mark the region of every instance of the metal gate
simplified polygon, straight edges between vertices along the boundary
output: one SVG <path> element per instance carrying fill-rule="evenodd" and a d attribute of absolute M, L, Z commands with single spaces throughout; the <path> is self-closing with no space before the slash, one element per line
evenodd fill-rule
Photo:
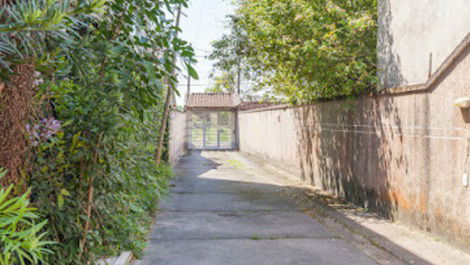
<path fill-rule="evenodd" d="M 189 148 L 194 149 L 214 150 L 233 149 L 235 148 L 235 117 L 234 112 L 228 111 L 192 111 L 190 114 L 190 122 L 189 131 L 190 140 Z"/>

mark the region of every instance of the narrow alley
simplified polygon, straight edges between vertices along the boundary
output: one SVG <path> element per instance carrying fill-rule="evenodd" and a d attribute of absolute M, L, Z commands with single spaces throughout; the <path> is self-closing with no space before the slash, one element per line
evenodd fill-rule
<path fill-rule="evenodd" d="M 175 170 L 177 175 L 172 182 L 169 198 L 161 202 L 160 208 L 145 257 L 137 265 L 213 265 L 236 264 L 278 265 L 295 264 L 300 265 L 323 264 L 418 264 L 431 264 L 403 250 L 400 257 L 362 238 L 328 219 L 318 205 L 312 205 L 312 200 L 306 205 L 298 202 L 293 194 L 303 193 L 299 188 L 285 186 L 285 181 L 274 174 L 260 168 L 249 159 L 236 152 L 194 152 L 182 158 Z"/>

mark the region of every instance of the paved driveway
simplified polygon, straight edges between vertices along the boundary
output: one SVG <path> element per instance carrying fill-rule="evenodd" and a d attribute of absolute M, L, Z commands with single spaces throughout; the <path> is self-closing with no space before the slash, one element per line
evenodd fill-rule
<path fill-rule="evenodd" d="M 303 212 L 308 209 L 302 209 L 294 202 L 282 195 L 282 186 L 272 182 L 268 176 L 249 170 L 244 161 L 240 162 L 239 154 L 230 152 L 202 152 L 189 155 L 183 158 L 175 170 L 177 174 L 173 181 L 170 196 L 162 202 L 144 259 L 138 262 L 139 265 L 284 265 L 340 265 L 368 265 L 377 263 L 345 241 L 336 236 L 319 223 Z"/>

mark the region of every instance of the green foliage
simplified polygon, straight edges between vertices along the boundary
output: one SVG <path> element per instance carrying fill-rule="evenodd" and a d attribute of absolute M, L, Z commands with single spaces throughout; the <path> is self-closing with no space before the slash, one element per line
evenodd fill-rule
<path fill-rule="evenodd" d="M 374 91 L 376 83 L 376 38 L 377 0 L 372 0 L 248 0 L 238 2 L 237 16 L 237 27 L 241 27 L 246 34 L 245 51 L 246 61 L 257 74 L 257 86 L 272 89 L 292 103 L 303 103 L 315 100 L 357 95 L 367 92 Z"/>
<path fill-rule="evenodd" d="M 222 72 L 218 74 L 219 75 L 213 77 L 214 81 L 214 85 L 213 86 L 206 89 L 206 92 L 228 92 L 232 93 L 236 91 L 237 85 L 237 76 L 232 73 L 227 71 L 228 72 Z"/>
<path fill-rule="evenodd" d="M 62 2 L 34 0 L 25 2 L 19 1 L 4 8 L 1 20 L 7 23 L 0 25 L 0 30 L 5 33 L 0 39 L 3 78 L 7 78 L 16 64 L 33 63 L 41 74 L 37 78 L 44 81 L 36 89 L 35 115 L 31 121 L 31 127 L 41 123 L 44 118 L 53 118 L 62 122 L 61 129 L 52 135 L 42 136 L 32 136 L 32 152 L 28 166 L 30 173 L 27 183 L 32 189 L 31 200 L 37 210 L 49 220 L 43 228 L 48 230 L 49 239 L 58 243 L 52 246 L 54 254 L 46 257 L 47 264 L 93 264 L 99 258 L 114 255 L 123 250 L 132 250 L 139 257 L 145 245 L 145 238 L 157 200 L 164 194 L 171 172 L 167 166 L 157 168 L 153 159 L 163 106 L 163 96 L 166 90 L 175 88 L 176 78 L 173 73 L 181 69 L 174 63 L 178 59 L 194 79 L 198 76 L 192 67 L 194 52 L 188 43 L 177 37 L 178 28 L 174 26 L 174 11 L 178 5 L 186 6 L 186 0 L 161 0 L 69 1 Z"/>
<path fill-rule="evenodd" d="M 33 173 L 31 180 L 35 190 L 35 201 L 41 212 L 48 216 L 54 240 L 60 243 L 54 250 L 57 254 L 48 262 L 52 264 L 75 264 L 82 251 L 86 251 L 88 259 L 94 260 L 98 257 L 115 254 L 120 250 L 133 250 L 139 256 L 144 246 L 145 236 L 150 219 L 149 214 L 155 210 L 156 201 L 164 194 L 170 173 L 166 167 L 156 168 L 153 159 L 154 144 L 158 127 L 157 121 L 160 113 L 154 109 L 150 108 L 142 113 L 132 111 L 121 93 L 109 93 L 105 99 L 102 91 L 83 88 L 67 82 L 51 88 L 54 95 L 54 108 L 58 119 L 65 121 L 62 131 L 49 141 L 43 142 L 37 147 Z M 81 250 L 80 245 L 84 231 L 84 223 L 89 219 L 85 216 L 89 186 L 91 182 L 94 188 L 93 213 L 90 218 L 90 229 L 85 246 Z"/>
<path fill-rule="evenodd" d="M 0 12 L 0 21 L 4 22 L 0 26 L 0 75 L 3 79 L 7 79 L 12 73 L 12 65 L 27 62 L 48 61 L 60 46 L 73 45 L 73 38 L 77 33 L 73 26 L 81 23 L 78 18 L 83 18 L 98 10 L 105 4 L 106 0 L 79 1 L 76 3 L 70 1 L 44 0 L 32 0 L 30 1 L 14 1 L 14 4 L 7 4 L 3 6 Z"/>
<path fill-rule="evenodd" d="M 0 265 L 33 264 L 40 264 L 46 256 L 52 253 L 50 249 L 46 249 L 53 243 L 45 240 L 46 233 L 41 232 L 48 221 L 43 221 L 39 223 L 34 222 L 40 218 L 35 213 L 35 209 L 30 207 L 28 199 L 29 192 L 17 197 L 11 196 L 13 187 L 11 186 L 7 189 L 0 189 Z M 0 168 L 0 178 L 4 176 L 6 172 Z"/>
<path fill-rule="evenodd" d="M 246 58 L 248 52 L 246 43 L 248 40 L 247 32 L 242 28 L 240 24 L 239 17 L 235 16 L 228 16 L 228 28 L 230 29 L 229 33 L 223 35 L 220 40 L 218 40 L 211 44 L 213 49 L 208 59 L 217 60 L 214 65 L 215 69 L 214 70 L 226 71 L 230 72 L 237 71 Z"/>
<path fill-rule="evenodd" d="M 237 90 L 238 82 L 238 76 L 243 79 L 251 79 L 257 76 L 253 72 L 247 60 L 249 52 L 247 44 L 248 40 L 247 32 L 240 26 L 239 17 L 235 16 L 228 16 L 228 27 L 230 31 L 212 44 L 212 51 L 208 58 L 215 61 L 211 75 L 214 80 L 214 86 L 208 89 L 207 92 L 234 92 Z M 244 94 L 248 94 L 252 91 L 240 91 Z"/>

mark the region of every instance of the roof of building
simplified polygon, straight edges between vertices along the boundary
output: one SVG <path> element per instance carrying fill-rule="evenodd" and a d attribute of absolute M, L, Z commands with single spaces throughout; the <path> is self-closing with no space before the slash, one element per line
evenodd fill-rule
<path fill-rule="evenodd" d="M 189 94 L 186 105 L 187 108 L 236 108 L 239 104 L 239 99 L 235 94 L 231 93 L 225 93 L 219 92 L 221 93 L 193 93 Z"/>
<path fill-rule="evenodd" d="M 251 110 L 269 107 L 280 105 L 282 105 L 282 103 L 272 102 L 267 102 L 249 101 L 244 101 L 246 102 L 241 102 L 238 107 L 238 110 L 243 111 Z"/>

